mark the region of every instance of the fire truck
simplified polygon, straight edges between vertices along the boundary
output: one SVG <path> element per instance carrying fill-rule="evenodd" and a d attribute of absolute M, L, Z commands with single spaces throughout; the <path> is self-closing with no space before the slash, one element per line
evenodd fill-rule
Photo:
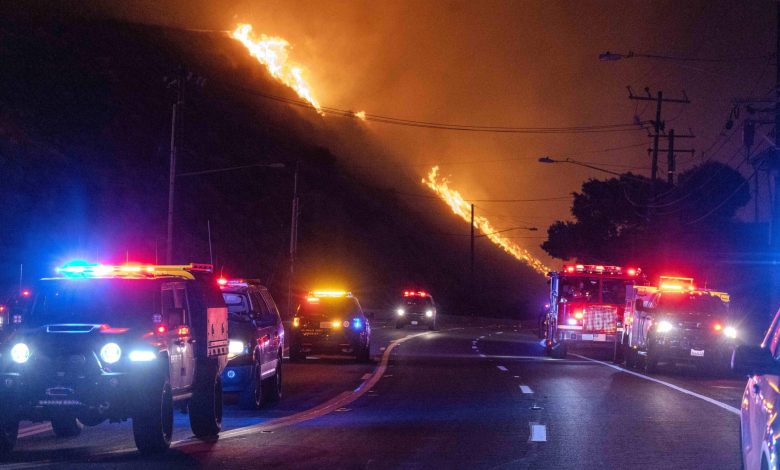
<path fill-rule="evenodd" d="M 611 349 L 616 360 L 622 355 L 622 350 L 618 346 L 623 330 L 623 316 L 627 286 L 633 286 L 642 276 L 640 268 L 626 268 L 618 266 L 590 265 L 576 264 L 578 265 L 565 265 L 561 271 L 549 273 L 551 292 L 549 307 L 545 319 L 546 327 L 545 342 L 547 351 L 551 356 L 562 358 L 566 356 L 569 346 L 594 346 L 604 349 Z"/>
<path fill-rule="evenodd" d="M 661 276 L 658 286 L 630 286 L 627 290 L 625 311 L 624 356 L 627 367 L 643 366 L 647 372 L 653 372 L 660 362 L 674 363 L 683 362 L 712 369 L 727 369 L 733 349 L 739 340 L 739 332 L 729 314 L 730 297 L 728 293 L 695 287 L 693 278 Z"/>

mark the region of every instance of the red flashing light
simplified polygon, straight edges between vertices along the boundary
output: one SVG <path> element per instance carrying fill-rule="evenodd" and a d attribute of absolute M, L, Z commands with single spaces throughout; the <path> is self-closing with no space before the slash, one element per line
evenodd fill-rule
<path fill-rule="evenodd" d="M 429 294 L 425 291 L 404 291 L 404 294 L 403 292 L 404 297 L 417 297 L 415 296 L 423 297 L 427 297 Z"/>
<path fill-rule="evenodd" d="M 165 325 L 161 325 L 157 327 L 156 330 L 158 334 L 164 334 L 167 332 L 167 328 Z"/>
<path fill-rule="evenodd" d="M 24 297 L 29 297 L 31 294 L 32 293 L 28 290 L 23 290 L 21 294 Z"/>
<path fill-rule="evenodd" d="M 582 320 L 584 316 L 582 309 L 574 312 L 574 318 L 578 320 Z"/>
<path fill-rule="evenodd" d="M 217 281 L 218 285 L 223 286 L 225 286 L 227 283 L 228 282 L 226 278 L 219 278 Z"/>
<path fill-rule="evenodd" d="M 723 328 L 723 326 L 719 323 L 715 323 L 713 327 L 715 331 L 721 331 Z"/>
<path fill-rule="evenodd" d="M 4 305 L 0 305 L 0 312 L 4 312 L 6 310 L 6 306 Z"/>
<path fill-rule="evenodd" d="M 631 276 L 636 276 L 637 272 L 637 270 L 633 268 L 629 268 L 627 271 L 628 275 Z"/>
<path fill-rule="evenodd" d="M 568 266 L 566 269 L 567 272 L 571 273 L 575 272 L 575 267 L 573 266 Z"/>

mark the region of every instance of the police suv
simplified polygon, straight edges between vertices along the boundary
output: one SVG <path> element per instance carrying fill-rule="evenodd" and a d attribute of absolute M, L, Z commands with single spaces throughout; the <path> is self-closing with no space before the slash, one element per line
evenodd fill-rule
<path fill-rule="evenodd" d="M 222 392 L 221 373 L 227 360 L 228 346 L 227 310 L 210 265 L 154 266 L 127 265 L 119 266 L 79 263 L 71 263 L 59 269 L 59 277 L 41 280 L 34 289 L 30 306 L 21 316 L 18 326 L 0 347 L 0 455 L 7 455 L 15 445 L 20 420 L 49 421 L 58 436 L 77 436 L 84 425 L 95 426 L 105 421 L 120 422 L 131 418 L 135 445 L 143 453 L 163 452 L 169 448 L 172 436 L 174 405 L 188 406 L 191 430 L 198 437 L 214 437 L 220 432 L 222 418 Z"/>
<path fill-rule="evenodd" d="M 224 392 L 238 392 L 240 404 L 243 408 L 252 409 L 258 408 L 264 403 L 277 402 L 282 396 L 282 361 L 284 345 L 284 330 L 278 309 L 268 290 L 256 280 L 233 280 L 219 279 L 220 288 L 228 310 L 230 330 L 228 363 L 222 375 Z"/>
<path fill-rule="evenodd" d="M 396 317 L 395 324 L 396 328 L 400 329 L 407 325 L 425 325 L 431 330 L 435 330 L 437 325 L 437 314 L 436 305 L 432 296 L 427 291 L 411 290 L 405 290 L 399 302 L 395 311 Z"/>
<path fill-rule="evenodd" d="M 316 291 L 309 294 L 306 299 L 299 307 L 292 323 L 292 339 L 290 347 L 290 358 L 294 361 L 304 360 L 309 354 L 343 354 L 354 355 L 358 361 L 365 362 L 370 360 L 371 327 L 357 299 L 351 293 L 342 291 Z"/>

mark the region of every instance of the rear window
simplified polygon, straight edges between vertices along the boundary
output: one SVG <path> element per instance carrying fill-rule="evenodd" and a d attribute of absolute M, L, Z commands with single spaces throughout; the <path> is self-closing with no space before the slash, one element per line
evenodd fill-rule
<path fill-rule="evenodd" d="M 228 311 L 230 318 L 234 320 L 239 319 L 249 319 L 250 313 L 250 306 L 248 298 L 246 294 L 238 293 L 233 293 L 223 292 L 222 295 L 226 305 L 227 305 Z"/>
<path fill-rule="evenodd" d="M 360 311 L 359 305 L 354 298 L 322 298 L 317 302 L 307 302 L 301 305 L 299 309 L 298 314 L 302 316 L 317 316 L 332 319 L 337 319 L 348 316 L 359 315 Z"/>

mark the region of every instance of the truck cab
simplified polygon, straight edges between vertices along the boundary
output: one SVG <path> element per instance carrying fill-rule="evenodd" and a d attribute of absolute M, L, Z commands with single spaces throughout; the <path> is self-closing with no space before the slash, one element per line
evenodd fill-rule
<path fill-rule="evenodd" d="M 78 262 L 58 268 L 58 277 L 43 279 L 34 287 L 29 307 L 19 312 L 15 327 L 0 345 L 0 377 L 4 386 L 0 391 L 0 455 L 8 455 L 15 445 L 19 420 L 50 421 L 57 436 L 71 437 L 79 434 L 84 425 L 95 426 L 105 421 L 119 422 L 131 419 L 136 446 L 142 453 L 158 453 L 169 449 L 172 435 L 174 405 L 188 408 L 192 432 L 198 437 L 214 437 L 220 432 L 222 416 L 222 388 L 220 373 L 225 366 L 228 350 L 227 310 L 209 265 L 150 266 L 136 265 L 110 266 Z"/>
<path fill-rule="evenodd" d="M 737 328 L 729 314 L 729 295 L 724 292 L 696 288 L 693 278 L 662 276 L 658 287 L 648 286 L 634 286 L 628 288 L 626 298 L 626 328 L 623 341 L 626 365 L 630 367 L 642 366 L 649 372 L 655 371 L 659 363 L 665 362 L 672 363 L 683 362 L 711 369 L 723 369 L 727 367 L 739 335 Z"/>
<path fill-rule="evenodd" d="M 641 270 L 637 268 L 626 268 L 618 266 L 586 265 L 568 265 L 558 272 L 549 272 L 551 291 L 550 300 L 544 323 L 547 352 L 555 357 L 565 357 L 569 346 L 592 347 L 613 351 L 614 354 L 622 352 L 616 345 L 622 333 L 626 286 L 633 286 L 641 276 Z"/>

